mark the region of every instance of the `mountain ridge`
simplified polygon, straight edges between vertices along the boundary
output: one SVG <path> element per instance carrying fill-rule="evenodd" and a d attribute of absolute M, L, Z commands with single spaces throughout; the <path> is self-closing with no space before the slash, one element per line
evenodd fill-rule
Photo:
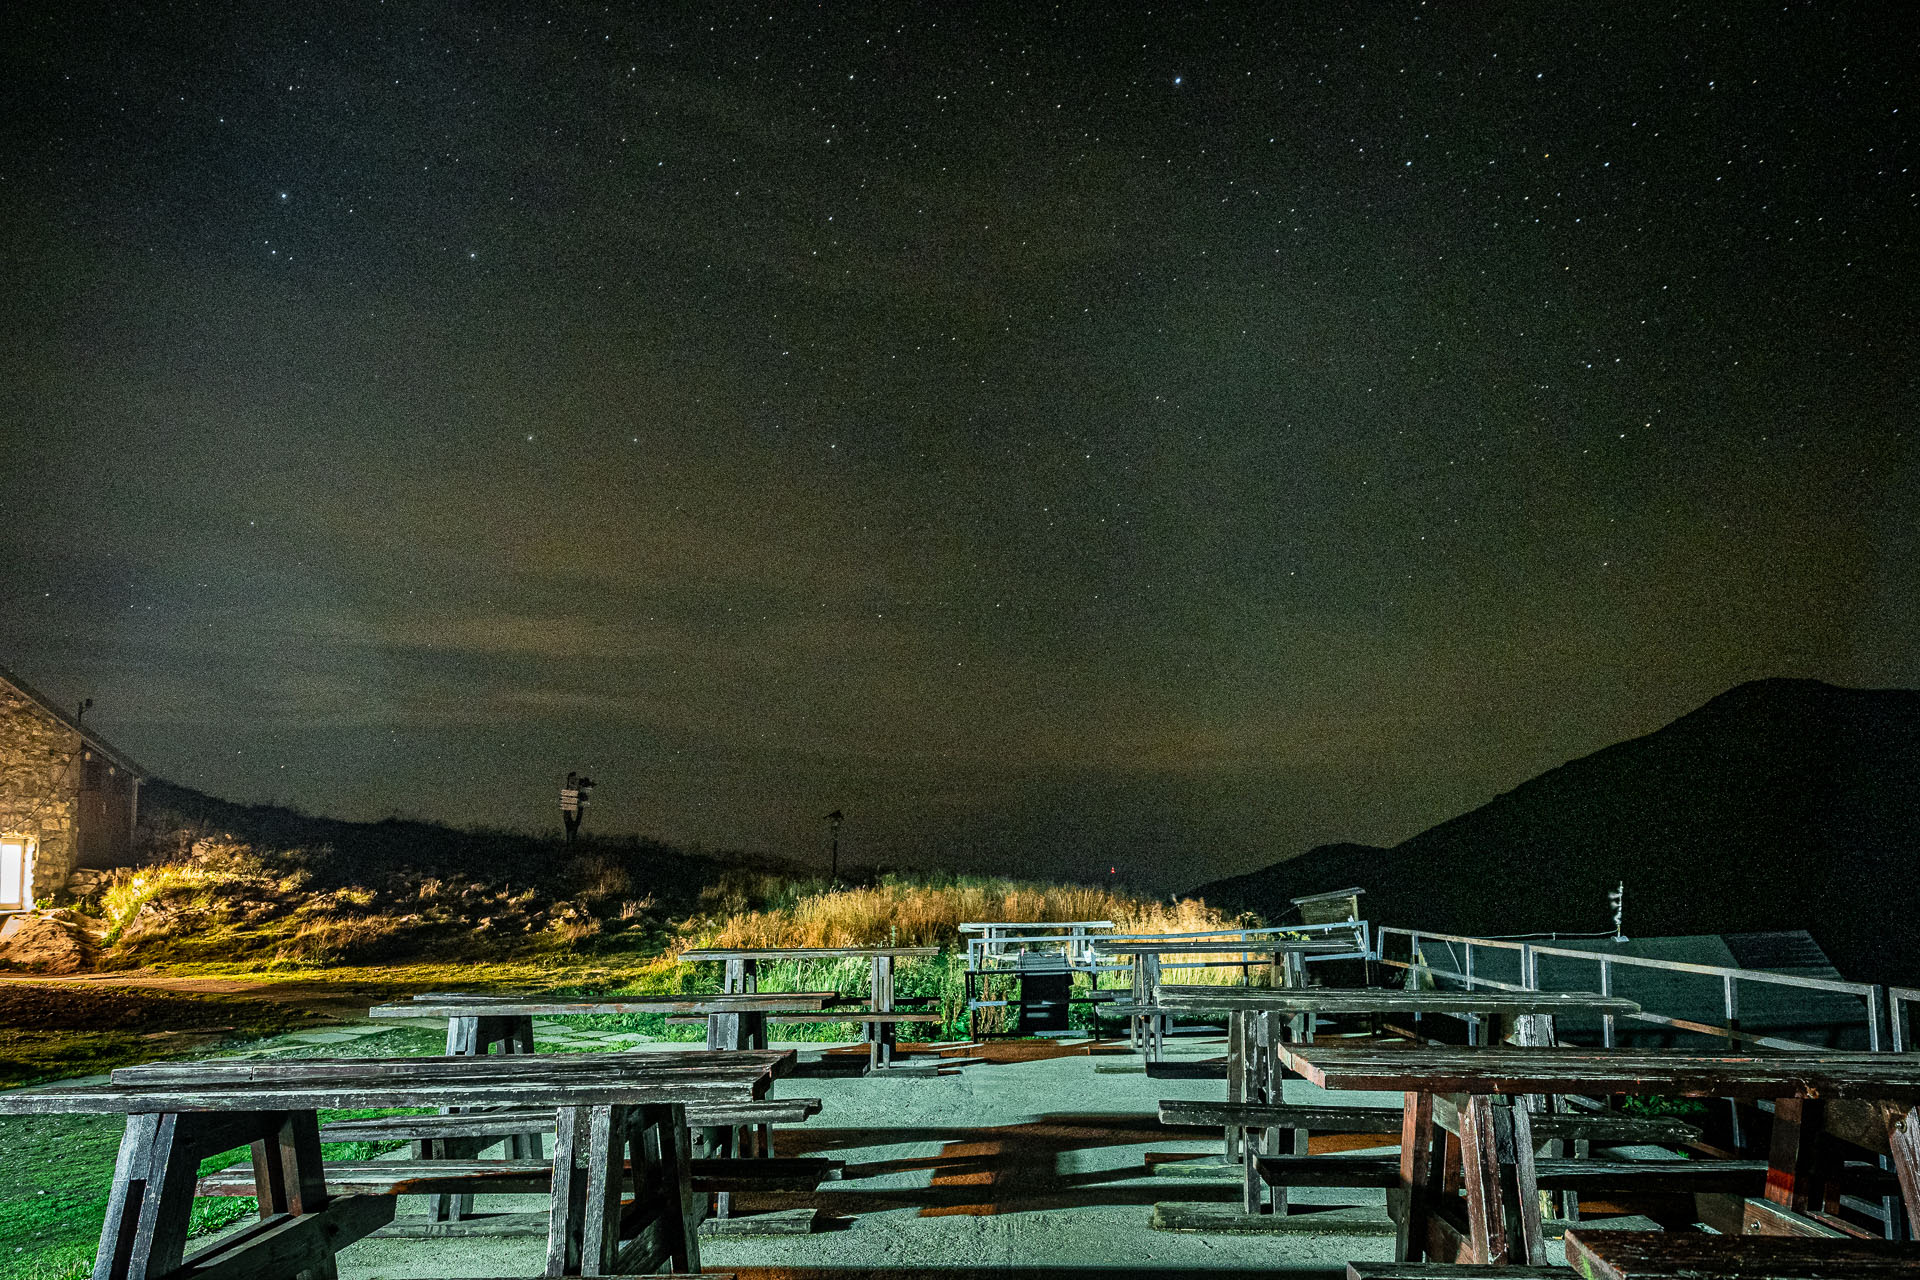
<path fill-rule="evenodd" d="M 1261 869 L 1192 889 L 1213 905 L 1280 918 L 1292 897 L 1360 884 L 1370 919 L 1468 935 L 1597 931 L 1612 927 L 1606 893 L 1625 881 L 1627 933 L 1653 935 L 1808 929 L 1849 977 L 1875 981 L 1920 980 L 1920 939 L 1908 925 L 1920 901 L 1920 690 L 1851 689 L 1812 680 L 1774 678 L 1739 684 L 1659 729 L 1564 763 L 1387 849 L 1357 844 L 1324 845 Z"/>

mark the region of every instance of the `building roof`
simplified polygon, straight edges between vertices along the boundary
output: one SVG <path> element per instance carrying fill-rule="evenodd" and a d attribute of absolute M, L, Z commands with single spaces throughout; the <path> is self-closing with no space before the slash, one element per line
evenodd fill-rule
<path fill-rule="evenodd" d="M 50 715 L 80 735 L 85 745 L 97 751 L 115 765 L 141 779 L 149 777 L 149 773 L 129 756 L 72 715 L 64 711 L 54 702 L 4 666 L 0 666 L 0 682 L 10 686 Z"/>

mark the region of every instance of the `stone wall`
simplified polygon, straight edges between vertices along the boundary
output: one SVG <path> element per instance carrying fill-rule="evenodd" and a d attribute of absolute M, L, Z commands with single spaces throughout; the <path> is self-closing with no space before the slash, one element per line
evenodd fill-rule
<path fill-rule="evenodd" d="M 37 842 L 32 877 L 32 896 L 42 902 L 61 889 L 74 864 L 81 746 L 81 735 L 0 679 L 0 834 L 26 836 Z"/>

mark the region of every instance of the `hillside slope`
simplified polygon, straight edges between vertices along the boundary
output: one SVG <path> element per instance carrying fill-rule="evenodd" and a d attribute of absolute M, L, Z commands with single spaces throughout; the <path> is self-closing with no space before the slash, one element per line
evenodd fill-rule
<path fill-rule="evenodd" d="M 1610 928 L 1607 893 L 1626 882 L 1626 932 L 1644 936 L 1804 928 L 1811 932 L 1846 976 L 1859 980 L 1920 982 L 1920 796 L 1920 691 L 1844 689 L 1814 681 L 1774 679 L 1740 685 L 1660 730 L 1578 759 L 1387 850 L 1352 844 L 1323 846 L 1291 860 L 1193 890 L 1213 905 L 1280 918 L 1293 896 L 1362 884 L 1371 920 L 1476 935 Z"/>

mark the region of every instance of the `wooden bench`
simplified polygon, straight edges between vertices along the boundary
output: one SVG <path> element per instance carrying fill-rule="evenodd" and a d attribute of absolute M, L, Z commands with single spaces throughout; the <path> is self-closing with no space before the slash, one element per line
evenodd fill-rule
<path fill-rule="evenodd" d="M 324 1175 L 329 1194 L 380 1196 L 449 1194 L 546 1194 L 552 1190 L 552 1163 L 544 1160 L 380 1160 L 360 1162 L 325 1162 Z M 701 1158 L 691 1160 L 693 1190 L 700 1192 L 810 1191 L 841 1176 L 845 1161 L 818 1157 L 746 1160 Z M 237 1167 L 200 1177 L 194 1194 L 207 1197 L 254 1196 L 257 1183 L 251 1167 Z M 624 1184 L 630 1192 L 633 1187 L 630 1171 Z"/>
<path fill-rule="evenodd" d="M 400 1116 L 334 1121 L 321 1127 L 322 1142 L 405 1140 L 420 1141 L 448 1138 L 497 1138 L 553 1132 L 555 1120 L 552 1110 L 518 1109 L 475 1111 L 436 1115 Z M 723 1126 L 732 1127 L 800 1123 L 821 1112 L 821 1099 L 772 1099 L 746 1102 L 691 1103 L 684 1107 L 689 1128 Z"/>
<path fill-rule="evenodd" d="M 1854 1239 L 1766 1235 L 1723 1235 L 1684 1231 L 1635 1232 L 1569 1230 L 1565 1239 L 1568 1262 L 1586 1280 L 1707 1280 L 1716 1277 L 1766 1277 L 1772 1280 L 1873 1280 L 1920 1275 L 1920 1243 Z"/>
<path fill-rule="evenodd" d="M 1369 1134 L 1399 1134 L 1403 1118 L 1398 1108 L 1162 1100 L 1159 1104 L 1159 1118 L 1162 1124 L 1202 1127 L 1230 1127 L 1244 1129 L 1302 1129 L 1318 1132 Z"/>
<path fill-rule="evenodd" d="M 938 1024 L 945 1020 L 940 1013 L 891 1010 L 843 1009 L 804 1013 L 791 1013 L 768 1017 L 769 1023 L 812 1024 L 848 1023 L 861 1025 L 869 1050 L 869 1070 L 880 1070 L 891 1064 L 896 1039 L 896 1028 L 903 1024 Z"/>
<path fill-rule="evenodd" d="M 1629 1191 L 1652 1193 L 1755 1193 L 1765 1188 L 1766 1161 L 1726 1160 L 1612 1161 L 1588 1159 L 1541 1158 L 1534 1163 L 1539 1188 L 1580 1192 Z M 1262 1180 L 1274 1187 L 1397 1187 L 1400 1181 L 1398 1156 L 1280 1155 L 1256 1156 L 1255 1165 Z"/>

